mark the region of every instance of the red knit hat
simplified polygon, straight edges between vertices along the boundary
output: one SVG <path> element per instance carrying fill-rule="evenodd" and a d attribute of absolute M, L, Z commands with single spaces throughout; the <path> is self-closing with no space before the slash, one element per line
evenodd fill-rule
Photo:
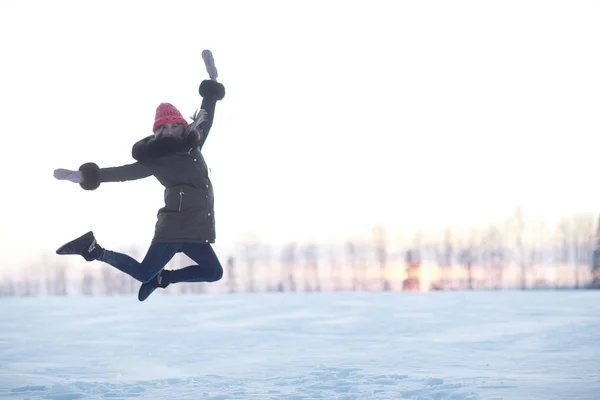
<path fill-rule="evenodd" d="M 153 133 L 162 125 L 170 123 L 187 124 L 187 122 L 179 111 L 176 107 L 169 103 L 162 103 L 156 108 L 155 121 L 153 127 Z"/>

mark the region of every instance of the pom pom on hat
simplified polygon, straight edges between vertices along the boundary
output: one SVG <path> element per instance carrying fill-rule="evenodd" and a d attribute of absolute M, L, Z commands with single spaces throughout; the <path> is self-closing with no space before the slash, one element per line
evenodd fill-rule
<path fill-rule="evenodd" d="M 162 125 L 170 123 L 183 124 L 187 124 L 187 121 L 183 117 L 179 110 L 170 103 L 162 103 L 156 108 L 155 121 L 153 127 L 153 132 L 156 132 L 158 128 Z"/>

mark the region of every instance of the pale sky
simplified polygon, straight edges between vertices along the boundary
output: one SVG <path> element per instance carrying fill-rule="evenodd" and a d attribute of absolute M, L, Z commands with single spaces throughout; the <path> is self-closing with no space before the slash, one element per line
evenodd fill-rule
<path fill-rule="evenodd" d="M 509 216 L 516 204 L 524 203 L 528 214 L 550 219 L 580 211 L 600 212 L 600 187 L 597 183 L 600 123 L 600 1 L 252 1 L 48 1 L 6 0 L 0 1 L 0 102 L 4 141 L 0 178 L 3 183 L 0 268 L 27 262 L 92 229 L 102 245 L 111 248 L 149 244 L 163 196 L 161 185 L 152 177 L 136 182 L 103 184 L 91 193 L 70 182 L 54 180 L 54 168 L 76 168 L 89 160 L 106 167 L 131 163 L 131 145 L 151 133 L 155 109 L 160 102 L 172 102 L 187 118 L 201 103 L 197 85 L 207 77 L 200 51 L 211 49 L 228 95 L 217 106 L 216 119 L 204 150 L 215 191 L 218 251 L 223 258 L 226 248 L 251 232 L 266 241 L 325 240 L 370 232 L 374 224 L 383 223 L 391 230 L 406 231 L 481 224 Z"/>

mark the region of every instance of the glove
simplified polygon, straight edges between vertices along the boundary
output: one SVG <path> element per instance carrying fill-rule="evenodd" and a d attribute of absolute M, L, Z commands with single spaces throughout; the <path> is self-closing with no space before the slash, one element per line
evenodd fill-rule
<path fill-rule="evenodd" d="M 218 77 L 218 73 L 217 69 L 215 65 L 214 58 L 212 52 L 207 49 L 202 51 L 202 57 L 204 61 L 206 68 L 207 71 L 211 80 L 216 81 Z"/>
<path fill-rule="evenodd" d="M 225 95 L 225 89 L 223 84 L 216 81 L 210 80 L 203 80 L 199 87 L 199 93 L 202 98 L 209 98 L 215 101 L 219 101 L 223 99 Z"/>
<path fill-rule="evenodd" d="M 66 180 L 70 181 L 74 183 L 80 183 L 84 180 L 80 171 L 76 171 L 65 169 L 55 169 L 54 172 L 54 177 L 59 180 Z"/>

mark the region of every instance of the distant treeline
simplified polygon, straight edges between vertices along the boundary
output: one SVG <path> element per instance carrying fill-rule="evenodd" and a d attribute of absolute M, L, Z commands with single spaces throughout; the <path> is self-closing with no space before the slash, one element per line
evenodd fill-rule
<path fill-rule="evenodd" d="M 512 217 L 503 222 L 460 234 L 449 229 L 437 234 L 418 232 L 412 237 L 400 240 L 389 235 L 383 227 L 375 227 L 364 240 L 348 240 L 343 243 L 291 243 L 276 248 L 255 238 L 241 243 L 229 255 L 221 255 L 225 272 L 223 279 L 216 283 L 183 283 L 170 286 L 167 293 L 246 292 L 277 292 L 449 290 L 548 289 L 600 289 L 600 244 L 596 219 L 592 214 L 580 214 L 565 218 L 552 232 L 541 223 L 525 225 L 521 210 L 517 209 Z M 107 265 L 74 269 L 62 263 L 62 259 L 51 255 L 39 266 L 27 266 L 26 273 L 16 277 L 5 277 L 0 283 L 0 296 L 77 295 L 120 295 L 137 293 L 139 282 Z M 177 257 L 166 267 L 170 269 L 183 267 L 192 263 L 186 256 Z M 140 260 L 144 249 L 130 249 L 129 253 Z"/>

